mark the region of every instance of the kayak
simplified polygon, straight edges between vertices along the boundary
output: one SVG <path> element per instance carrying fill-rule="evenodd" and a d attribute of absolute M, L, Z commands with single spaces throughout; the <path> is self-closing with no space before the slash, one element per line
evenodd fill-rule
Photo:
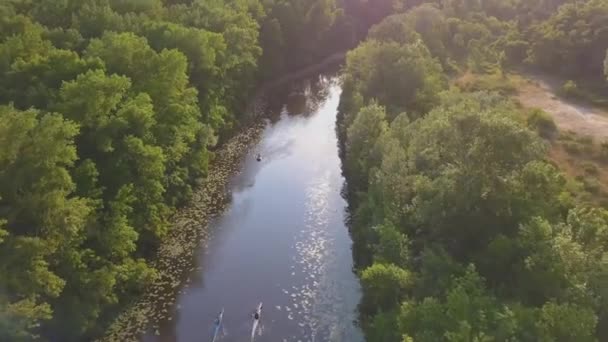
<path fill-rule="evenodd" d="M 261 312 L 263 304 L 260 302 L 254 314 L 254 318 L 251 336 L 251 341 L 254 341 L 255 335 L 261 316 Z M 256 313 L 257 315 L 257 320 L 256 317 Z"/>
<path fill-rule="evenodd" d="M 219 333 L 222 323 L 224 313 L 224 309 L 222 309 L 217 318 L 215 322 L 215 326 L 214 333 L 213 337 L 212 342 L 216 342 L 215 341 Z"/>

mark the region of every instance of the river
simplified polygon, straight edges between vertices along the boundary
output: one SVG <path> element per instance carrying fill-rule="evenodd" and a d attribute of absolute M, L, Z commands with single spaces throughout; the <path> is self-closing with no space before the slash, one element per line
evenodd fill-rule
<path fill-rule="evenodd" d="M 251 341 L 252 313 L 259 302 L 264 304 L 260 325 L 254 341 L 364 341 L 361 332 L 355 323 L 360 295 L 359 281 L 353 272 L 352 243 L 345 223 L 347 203 L 341 195 L 344 182 L 342 175 L 335 127 L 337 110 L 341 90 L 336 77 L 318 76 L 279 90 L 281 94 L 268 99 L 269 119 L 260 142 L 242 162 L 241 172 L 232 179 L 230 185 L 231 199 L 227 209 L 210 223 L 211 236 L 195 255 L 194 268 L 180 291 L 168 319 L 164 320 L 157 331 L 150 331 L 143 337 L 143 341 L 212 341 L 214 319 L 221 308 L 225 309 L 223 329 L 217 341 Z M 260 152 L 262 159 L 259 163 L 254 156 Z"/>

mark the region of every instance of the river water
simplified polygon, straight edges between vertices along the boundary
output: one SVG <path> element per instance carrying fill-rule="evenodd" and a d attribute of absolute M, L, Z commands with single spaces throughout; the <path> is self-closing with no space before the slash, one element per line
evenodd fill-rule
<path fill-rule="evenodd" d="M 160 324 L 160 329 L 144 336 L 143 341 L 212 341 L 214 319 L 221 308 L 225 309 L 223 328 L 217 341 L 252 341 L 252 312 L 259 302 L 263 302 L 263 313 L 254 341 L 364 341 L 356 322 L 356 310 L 360 297 L 359 283 L 354 273 L 351 249 L 352 242 L 345 225 L 346 203 L 341 194 L 344 182 L 342 175 L 335 128 L 337 108 L 341 89 L 336 78 L 319 76 L 279 90 L 281 94 L 268 100 L 269 120 L 260 142 L 243 161 L 242 170 L 230 183 L 231 201 L 226 211 L 211 223 L 211 236 L 196 255 L 195 268 L 178 296 L 170 318 Z M 255 153 L 261 153 L 262 162 L 255 161 Z"/>

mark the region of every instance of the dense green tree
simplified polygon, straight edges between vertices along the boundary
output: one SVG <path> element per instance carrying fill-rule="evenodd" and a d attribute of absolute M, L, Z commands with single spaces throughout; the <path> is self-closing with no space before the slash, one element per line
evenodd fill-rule
<path fill-rule="evenodd" d="M 475 271 L 473 267 L 470 267 L 464 275 L 453 280 L 449 290 L 442 298 L 427 297 L 419 302 L 405 302 L 402 307 L 399 320 L 401 330 L 413 337 L 414 341 L 510 341 L 515 340 L 515 331 L 517 327 L 517 319 L 512 311 L 506 306 L 501 306 L 495 298 L 487 292 L 482 279 Z"/>
<path fill-rule="evenodd" d="M 432 56 L 444 62 L 447 57 L 447 53 L 445 45 L 447 30 L 447 24 L 446 19 L 441 11 L 432 5 L 428 4 L 423 4 L 412 9 L 406 13 L 403 20 L 411 29 L 419 34 L 431 53 Z"/>
<path fill-rule="evenodd" d="M 119 13 L 123 14 L 128 13 L 141 13 L 145 14 L 150 17 L 158 16 L 163 9 L 163 5 L 161 0 L 109 0 L 109 3 L 112 9 Z"/>
<path fill-rule="evenodd" d="M 422 37 L 414 29 L 408 20 L 409 16 L 408 14 L 396 14 L 388 17 L 372 27 L 371 28 L 368 34 L 368 39 L 371 39 L 384 42 L 395 42 L 401 44 L 407 44 L 414 43 Z"/>
<path fill-rule="evenodd" d="M 374 153 L 376 142 L 387 129 L 386 116 L 384 108 L 374 103 L 362 109 L 357 115 L 352 125 L 348 128 L 346 148 L 348 158 L 346 162 L 346 169 L 353 174 L 353 179 L 356 185 L 367 183 L 368 173 L 374 162 Z"/>
<path fill-rule="evenodd" d="M 129 33 L 106 33 L 102 39 L 92 41 L 85 53 L 89 56 L 102 58 L 109 70 L 129 77 L 133 80 L 133 90 L 148 93 L 154 106 L 156 124 L 153 128 L 155 143 L 162 147 L 166 158 L 167 175 L 165 184 L 170 205 L 176 204 L 184 200 L 191 191 L 191 180 L 203 171 L 206 164 L 206 148 L 212 140 L 211 131 L 203 124 L 201 115 L 197 102 L 197 91 L 188 85 L 187 58 L 177 50 L 164 50 L 158 53 L 149 47 L 146 40 Z M 204 158 L 193 158 L 192 153 L 204 156 Z M 188 165 L 187 161 L 197 161 L 197 163 Z"/>
<path fill-rule="evenodd" d="M 2 261 L 0 265 L 0 286 L 3 290 L 1 313 L 7 318 L 1 334 L 9 339 L 26 339 L 30 336 L 35 335 L 40 322 L 51 317 L 51 309 L 48 300 L 59 296 L 66 284 L 55 267 L 58 254 L 81 239 L 91 208 L 87 200 L 71 196 L 75 188 L 68 171 L 76 159 L 74 138 L 78 132 L 78 126 L 56 114 L 42 114 L 34 110 L 22 112 L 12 107 L 1 106 L 0 111 L 0 171 L 0 203 L 3 207 L 2 220 L 4 224 L 3 237 L 0 250 Z"/>
<path fill-rule="evenodd" d="M 373 316 L 373 317 L 366 327 L 368 340 L 382 342 L 399 341 L 401 336 L 400 331 L 394 327 L 398 327 L 397 315 L 393 312 L 380 312 Z"/>
<path fill-rule="evenodd" d="M 385 155 L 379 178 L 388 180 L 387 184 L 378 184 L 391 203 L 406 209 L 396 222 L 408 221 L 410 226 L 426 227 L 427 232 L 433 235 L 433 239 L 456 241 L 469 238 L 471 243 L 484 244 L 484 237 L 494 235 L 488 229 L 488 224 L 498 231 L 502 229 L 509 231 L 517 227 L 506 223 L 517 223 L 518 219 L 551 207 L 554 203 L 544 204 L 547 199 L 554 198 L 561 188 L 554 186 L 556 178 L 552 171 L 529 163 L 541 158 L 544 151 L 542 145 L 534 135 L 515 121 L 515 114 L 506 104 L 493 107 L 491 97 L 481 94 L 476 98 L 482 98 L 489 103 L 481 103 L 474 97 L 455 98 L 447 96 L 444 100 L 445 104 L 432 111 L 427 117 L 412 124 L 403 134 L 409 137 L 406 154 L 401 154 L 398 148 L 388 148 L 389 152 L 397 153 L 394 160 L 391 155 Z M 539 197 L 520 202 L 524 198 L 518 192 L 526 193 L 526 186 L 533 186 L 539 190 Z M 472 246 L 462 240 L 457 245 L 467 250 Z M 459 226 L 457 232 L 448 227 Z M 398 159 L 404 157 L 408 160 L 402 163 Z M 447 232 L 439 227 L 446 225 Z"/>
<path fill-rule="evenodd" d="M 539 333 L 540 341 L 586 341 L 590 342 L 597 341 L 594 335 L 597 322 L 597 318 L 591 309 L 574 305 L 564 304 L 547 303 L 543 306 L 537 326 Z"/>
<path fill-rule="evenodd" d="M 107 77 L 102 70 L 97 70 L 81 75 L 75 80 L 64 84 L 61 90 L 61 101 L 58 107 L 64 115 L 82 124 L 82 134 L 78 140 L 81 158 L 98 158 L 104 161 L 97 164 L 97 169 L 105 187 L 105 200 L 112 198 L 125 186 L 130 184 L 134 186 L 132 195 L 137 200 L 133 204 L 135 211 L 132 219 L 138 227 L 143 227 L 161 237 L 166 229 L 167 207 L 163 204 L 165 168 L 165 157 L 161 148 L 152 144 L 155 140 L 152 129 L 156 126 L 155 113 L 149 96 L 143 94 L 131 99 L 127 97 L 132 85 L 127 78 L 115 75 Z"/>
<path fill-rule="evenodd" d="M 108 1 L 89 0 L 85 0 L 81 2 L 68 14 L 72 16 L 72 20 L 71 27 L 79 31 L 82 36 L 88 39 L 102 36 L 105 31 L 122 31 L 125 27 L 123 17 L 112 9 Z"/>
<path fill-rule="evenodd" d="M 547 20 L 533 27 L 531 39 L 532 41 L 530 58 L 533 63 L 546 70 L 560 72 L 567 76 L 585 75 L 591 77 L 596 77 L 602 74 L 602 62 L 606 56 L 602 42 L 608 41 L 608 31 L 604 28 L 608 26 L 608 2 L 601 0 L 591 0 L 566 4 L 562 6 Z"/>
<path fill-rule="evenodd" d="M 383 225 L 376 228 L 378 235 L 378 242 L 375 247 L 375 257 L 377 262 L 394 264 L 401 267 L 408 267 L 411 261 L 410 252 L 410 243 L 405 235 L 398 231 L 395 227 L 388 225 Z"/>
<path fill-rule="evenodd" d="M 444 86 L 444 82 L 440 64 L 434 60 L 421 40 L 413 44 L 400 45 L 394 42 L 379 42 L 372 40 L 362 44 L 356 49 L 349 52 L 345 69 L 345 87 L 350 91 L 343 96 L 352 96 L 359 94 L 365 99 L 376 99 L 379 104 L 386 107 L 389 119 L 393 119 L 398 113 L 406 111 L 413 117 L 420 116 L 432 108 L 438 101 L 438 94 Z"/>
<path fill-rule="evenodd" d="M 392 264 L 382 264 L 376 263 L 362 271 L 361 278 L 362 286 L 364 290 L 364 296 L 361 304 L 365 312 L 373 312 L 376 310 L 389 310 L 395 307 L 405 296 L 412 285 L 414 279 L 411 273 Z"/>
<path fill-rule="evenodd" d="M 13 102 L 15 106 L 23 109 L 32 107 L 41 108 L 47 108 L 58 100 L 58 91 L 62 83 L 74 79 L 78 75 L 90 69 L 102 68 L 103 66 L 99 59 L 81 59 L 77 53 L 68 50 L 50 49 L 44 55 L 32 56 L 34 58 L 21 58 L 12 64 L 11 69 L 0 83 L 5 90 L 4 95 Z"/>

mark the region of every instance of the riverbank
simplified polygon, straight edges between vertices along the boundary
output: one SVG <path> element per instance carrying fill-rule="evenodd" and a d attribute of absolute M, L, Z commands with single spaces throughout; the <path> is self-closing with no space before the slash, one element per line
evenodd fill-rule
<path fill-rule="evenodd" d="M 173 228 L 159 249 L 157 259 L 154 264 L 160 276 L 149 288 L 144 296 L 133 304 L 114 321 L 100 341 L 138 341 L 140 336 L 149 328 L 156 330 L 159 321 L 168 317 L 168 308 L 172 306 L 181 286 L 190 280 L 184 278 L 185 274 L 192 269 L 192 259 L 198 245 L 205 242 L 208 237 L 208 223 L 213 217 L 222 212 L 228 202 L 226 187 L 231 177 L 238 173 L 242 158 L 259 139 L 264 127 L 263 123 L 256 123 L 247 128 L 229 140 L 216 152 L 216 156 L 209 169 L 208 176 L 194 194 L 189 205 L 178 212 L 173 219 L 174 224 Z"/>

